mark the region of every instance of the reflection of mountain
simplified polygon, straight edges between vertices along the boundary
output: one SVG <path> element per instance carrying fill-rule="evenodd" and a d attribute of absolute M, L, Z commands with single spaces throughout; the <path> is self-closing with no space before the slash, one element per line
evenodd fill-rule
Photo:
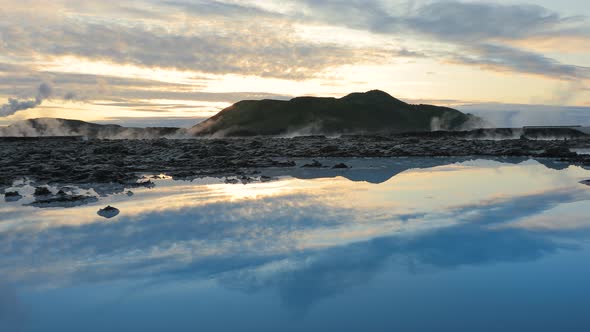
<path fill-rule="evenodd" d="M 540 158 L 535 160 L 546 167 L 550 169 L 557 170 L 563 170 L 568 168 L 571 166 L 570 163 L 566 162 L 561 162 L 557 160 L 553 159 Z"/>
<path fill-rule="evenodd" d="M 342 177 L 355 182 L 366 182 L 376 184 L 383 183 L 389 180 L 394 176 L 410 169 L 423 169 L 446 165 L 465 161 L 472 158 L 427 158 L 414 157 L 410 158 L 384 159 L 331 159 L 325 160 L 319 159 L 326 168 L 299 168 L 278 170 L 286 175 L 300 179 L 316 179 Z M 331 169 L 332 166 L 341 162 L 344 163 L 351 168 L 345 169 Z M 303 164 L 307 163 L 307 161 L 300 163 Z"/>
<path fill-rule="evenodd" d="M 337 158 L 317 159 L 325 167 L 319 168 L 306 168 L 301 166 L 310 162 L 310 160 L 298 161 L 298 168 L 289 168 L 274 170 L 265 170 L 264 174 L 276 176 L 288 176 L 300 179 L 316 179 L 342 177 L 355 182 L 366 182 L 376 184 L 384 183 L 399 174 L 412 169 L 424 169 L 460 163 L 475 159 L 472 157 L 410 157 L 406 158 L 381 158 L 369 159 L 361 158 L 343 159 Z M 527 157 L 490 157 L 485 160 L 497 161 L 506 164 L 518 164 L 530 159 Z M 548 159 L 539 159 L 538 162 L 551 169 L 560 170 L 568 168 L 568 164 Z M 333 169 L 332 166 L 342 162 L 351 168 L 346 169 Z"/>

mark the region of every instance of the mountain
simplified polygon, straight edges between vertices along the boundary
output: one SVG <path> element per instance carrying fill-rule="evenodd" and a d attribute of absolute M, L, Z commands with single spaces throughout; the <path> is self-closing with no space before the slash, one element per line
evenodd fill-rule
<path fill-rule="evenodd" d="M 104 125 L 75 120 L 52 118 L 37 118 L 16 122 L 5 128 L 0 128 L 0 136 L 25 137 L 52 136 L 84 136 L 90 138 L 96 138 L 119 139 L 125 138 L 132 139 L 148 139 L 174 135 L 180 130 L 177 128 L 168 128 L 164 127 L 154 128 L 130 128 L 112 124 Z"/>
<path fill-rule="evenodd" d="M 271 135 L 323 134 L 383 134 L 437 130 L 454 130 L 464 128 L 469 124 L 483 122 L 478 118 L 451 108 L 428 105 L 412 105 L 397 99 L 382 91 L 374 90 L 364 93 L 353 93 L 341 98 L 299 97 L 286 101 L 275 100 L 241 101 L 223 110 L 211 118 L 193 127 L 188 131 L 197 136 L 238 136 Z"/>

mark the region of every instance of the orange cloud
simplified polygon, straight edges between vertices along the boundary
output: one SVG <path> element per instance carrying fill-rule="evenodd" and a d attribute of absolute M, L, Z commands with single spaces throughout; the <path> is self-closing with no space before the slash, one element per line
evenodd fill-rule
<path fill-rule="evenodd" d="M 556 52 L 568 54 L 585 53 L 590 52 L 590 37 L 584 36 L 538 36 L 524 39 L 512 40 L 503 40 L 503 42 L 513 47 L 518 47 L 540 52 Z"/>

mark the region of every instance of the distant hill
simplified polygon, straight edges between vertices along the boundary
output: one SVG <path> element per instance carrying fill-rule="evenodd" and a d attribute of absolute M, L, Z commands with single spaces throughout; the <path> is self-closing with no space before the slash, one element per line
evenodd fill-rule
<path fill-rule="evenodd" d="M 188 131 L 197 136 L 239 136 L 272 135 L 323 134 L 385 134 L 437 130 L 455 130 L 465 128 L 471 124 L 484 123 L 481 119 L 451 108 L 428 105 L 412 105 L 397 99 L 382 91 L 375 90 L 364 93 L 353 93 L 341 98 L 298 97 L 288 101 L 272 100 L 250 101 L 241 101 L 225 109 L 211 118 L 193 127 Z"/>
<path fill-rule="evenodd" d="M 130 128 L 117 125 L 104 125 L 75 120 L 52 118 L 37 118 L 17 122 L 5 128 L 0 128 L 0 136 L 27 137 L 50 136 L 85 136 L 89 138 L 102 138 L 119 139 L 123 138 L 134 139 L 145 139 L 162 137 L 176 134 L 180 130 L 177 128 L 166 128 L 162 127 L 156 128 Z"/>

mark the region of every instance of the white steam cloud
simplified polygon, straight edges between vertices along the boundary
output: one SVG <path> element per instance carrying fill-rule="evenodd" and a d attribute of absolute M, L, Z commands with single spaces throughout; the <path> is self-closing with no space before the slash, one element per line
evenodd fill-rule
<path fill-rule="evenodd" d="M 0 117 L 6 117 L 14 114 L 19 111 L 30 109 L 34 108 L 42 104 L 44 100 L 52 96 L 53 91 L 52 87 L 46 83 L 41 83 L 38 88 L 37 94 L 35 99 L 27 100 L 21 100 L 14 98 L 9 98 L 8 103 L 0 107 Z"/>

